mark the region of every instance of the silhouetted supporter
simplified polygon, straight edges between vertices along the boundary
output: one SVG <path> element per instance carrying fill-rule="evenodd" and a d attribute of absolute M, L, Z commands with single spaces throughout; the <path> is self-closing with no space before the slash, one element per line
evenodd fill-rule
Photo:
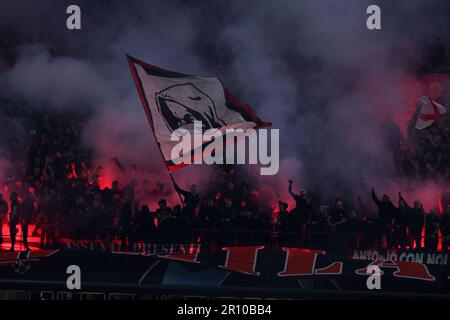
<path fill-rule="evenodd" d="M 424 226 L 425 218 L 425 212 L 421 203 L 416 200 L 413 206 L 410 211 L 409 222 L 409 229 L 411 240 L 411 247 L 413 247 L 413 241 L 416 248 L 422 248 L 422 231 Z"/>
<path fill-rule="evenodd" d="M 155 218 L 151 213 L 147 205 L 143 205 L 136 215 L 135 221 L 136 231 L 136 240 L 140 240 L 145 242 L 149 242 L 153 239 L 156 227 L 154 220 Z"/>
<path fill-rule="evenodd" d="M 231 199 L 225 199 L 222 206 L 221 205 L 218 211 L 218 219 L 217 223 L 218 231 L 218 237 L 219 243 L 226 244 L 232 244 L 234 241 L 234 225 L 237 214 L 236 210 L 233 208 L 233 204 Z"/>
<path fill-rule="evenodd" d="M 260 244 L 268 242 L 270 237 L 269 232 L 271 231 L 272 221 L 272 215 L 268 207 L 264 205 L 260 205 L 255 212 L 251 213 L 247 210 L 247 215 L 250 220 L 250 229 L 254 231 L 251 241 L 254 243 L 258 243 Z"/>
<path fill-rule="evenodd" d="M 39 215 L 40 219 L 39 223 L 41 227 L 40 242 L 40 248 L 49 247 L 57 247 L 58 243 L 56 236 L 56 227 L 58 224 L 58 210 L 55 204 L 55 202 L 50 194 L 45 194 L 38 206 Z M 35 229 L 34 234 L 36 231 L 36 227 Z"/>
<path fill-rule="evenodd" d="M 167 201 L 164 199 L 160 199 L 158 202 L 158 207 L 156 210 L 156 216 L 158 220 L 158 224 L 166 217 L 170 215 L 172 215 L 172 210 L 171 208 L 167 206 Z"/>
<path fill-rule="evenodd" d="M 278 203 L 278 210 L 277 214 L 275 230 L 280 232 L 284 232 L 288 230 L 290 219 L 290 213 L 288 210 L 288 205 L 286 202 L 280 201 Z"/>
<path fill-rule="evenodd" d="M 429 250 L 437 250 L 440 225 L 440 217 L 438 211 L 435 209 L 431 209 L 428 215 L 426 215 L 425 224 L 425 248 Z"/>
<path fill-rule="evenodd" d="M 198 195 L 197 185 L 193 184 L 190 188 L 190 191 L 186 191 L 182 189 L 175 183 L 174 184 L 175 188 L 183 197 L 183 215 L 190 221 L 194 220 L 195 214 L 195 210 L 199 204 L 200 198 L 199 193 Z"/>
<path fill-rule="evenodd" d="M 20 210 L 19 208 L 20 213 L 19 216 L 20 222 L 22 229 L 22 239 L 24 246 L 26 250 L 29 250 L 28 241 L 28 228 L 31 221 L 35 215 L 35 197 L 33 193 L 29 192 L 25 197 L 23 201 L 20 205 Z"/>
<path fill-rule="evenodd" d="M 450 246 L 450 206 L 449 204 L 445 210 L 440 222 L 440 226 L 442 235 L 442 248 L 444 251 L 448 251 L 448 249 Z"/>
<path fill-rule="evenodd" d="M 8 203 L 3 199 L 3 195 L 1 194 L 0 194 L 0 244 L 2 244 L 4 240 L 3 238 L 3 234 L 2 230 L 3 224 L 7 221 L 8 207 Z"/>
<path fill-rule="evenodd" d="M 19 224 L 20 220 L 20 204 L 17 193 L 13 191 L 10 195 L 10 211 L 9 226 L 11 241 L 11 246 L 10 251 L 14 251 L 15 250 L 15 246 L 17 231 L 17 225 Z"/>
<path fill-rule="evenodd" d="M 292 216 L 292 228 L 298 235 L 297 239 L 300 245 L 304 243 L 304 235 L 306 224 L 311 218 L 314 212 L 314 210 L 308 198 L 307 197 L 307 193 L 306 189 L 301 189 L 299 196 L 292 191 L 292 187 L 293 181 L 289 179 L 289 184 L 288 191 L 292 198 L 295 200 L 296 206 L 291 212 Z"/>
<path fill-rule="evenodd" d="M 330 218 L 330 223 L 332 232 L 336 234 L 334 238 L 337 244 L 338 243 L 342 243 L 344 242 L 345 234 L 344 236 L 345 230 L 345 225 L 347 218 L 347 214 L 344 207 L 343 202 L 340 200 L 336 200 L 334 207 L 331 209 Z"/>
<path fill-rule="evenodd" d="M 380 241 L 379 226 L 378 217 L 371 215 L 367 215 L 363 217 L 362 234 L 360 244 L 360 248 L 371 248 L 378 249 L 382 247 L 382 242 Z"/>
<path fill-rule="evenodd" d="M 393 222 L 392 236 L 390 246 L 395 247 L 406 248 L 409 243 L 407 237 L 408 220 L 410 215 L 411 209 L 404 198 L 402 196 L 400 192 L 398 193 L 399 199 L 399 206 L 395 212 Z"/>
<path fill-rule="evenodd" d="M 345 222 L 344 227 L 344 243 L 346 247 L 353 248 L 359 248 L 361 241 L 362 233 L 364 229 L 364 222 L 361 216 L 354 210 L 353 210 L 348 217 Z"/>
<path fill-rule="evenodd" d="M 204 199 L 201 206 L 195 225 L 198 230 L 199 230 L 194 238 L 197 239 L 207 241 L 211 241 L 213 238 L 213 229 L 218 228 L 218 216 L 217 207 L 212 197 L 207 197 L 209 198 Z"/>
<path fill-rule="evenodd" d="M 133 239 L 132 237 L 133 233 L 132 218 L 133 214 L 132 209 L 131 202 L 127 201 L 124 205 L 120 211 L 120 216 L 119 221 L 120 231 L 121 249 L 124 250 L 132 247 L 133 243 Z"/>
<path fill-rule="evenodd" d="M 388 242 L 388 238 L 391 233 L 393 220 L 397 212 L 397 208 L 393 205 L 388 195 L 384 194 L 381 201 L 376 195 L 374 187 L 372 190 L 372 198 L 378 208 L 378 231 Z M 379 240 L 382 241 L 382 239 Z"/>
<path fill-rule="evenodd" d="M 177 206 L 172 210 L 168 210 L 165 216 L 161 220 L 159 228 L 161 232 L 160 235 L 162 236 L 160 240 L 167 243 L 174 242 L 181 242 L 186 239 L 186 231 L 189 231 L 189 226 L 187 229 L 185 220 L 181 218 L 181 206 Z"/>
<path fill-rule="evenodd" d="M 324 205 L 320 205 L 319 209 L 317 213 L 313 215 L 309 221 L 308 233 L 309 237 L 308 241 L 308 245 L 314 247 L 322 248 L 326 247 L 331 244 L 331 240 L 332 240 L 330 236 L 332 232 L 332 228 L 331 219 L 329 212 L 328 206 Z"/>

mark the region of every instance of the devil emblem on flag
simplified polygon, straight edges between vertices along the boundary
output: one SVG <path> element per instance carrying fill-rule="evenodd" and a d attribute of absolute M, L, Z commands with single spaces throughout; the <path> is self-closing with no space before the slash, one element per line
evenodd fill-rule
<path fill-rule="evenodd" d="M 155 99 L 158 110 L 167 125 L 168 129 L 172 132 L 179 128 L 192 124 L 196 121 L 200 121 L 203 125 L 203 131 L 214 128 L 219 128 L 226 124 L 223 120 L 219 118 L 216 111 L 216 107 L 213 100 L 204 92 L 191 83 L 174 85 L 164 89 L 155 95 Z"/>
<path fill-rule="evenodd" d="M 171 157 L 171 151 L 176 143 L 170 138 L 177 129 L 187 130 L 190 134 L 194 133 L 194 122 L 202 122 L 202 132 L 211 129 L 216 129 L 224 134 L 227 128 L 248 130 L 270 126 L 271 124 L 263 121 L 257 116 L 250 106 L 241 102 L 223 87 L 219 79 L 215 77 L 188 75 L 162 69 L 153 65 L 148 64 L 127 55 L 130 68 L 143 106 L 166 164 L 171 171 L 178 168 Z M 202 152 L 207 143 L 198 148 L 193 149 L 192 153 Z"/>

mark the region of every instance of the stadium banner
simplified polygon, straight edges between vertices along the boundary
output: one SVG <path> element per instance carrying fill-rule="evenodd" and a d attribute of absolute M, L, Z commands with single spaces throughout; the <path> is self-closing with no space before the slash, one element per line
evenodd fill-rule
<path fill-rule="evenodd" d="M 0 253 L 0 283 L 6 280 L 10 284 L 16 281 L 44 282 L 48 281 L 65 283 L 67 261 L 76 261 L 83 273 L 83 282 L 86 286 L 92 283 L 106 283 L 112 287 L 116 285 L 136 285 L 140 284 L 166 286 L 219 287 L 240 287 L 248 289 L 269 288 L 293 290 L 368 291 L 367 280 L 371 273 L 367 271 L 370 266 L 377 266 L 381 272 L 380 278 L 381 292 L 398 292 L 427 294 L 442 294 L 450 292 L 450 274 L 448 264 L 448 254 L 441 252 L 421 252 L 394 250 L 389 251 L 363 250 L 350 250 L 345 254 L 324 250 L 293 247 L 267 247 L 263 245 L 210 247 L 199 244 L 140 244 L 135 251 L 121 251 L 105 245 L 94 247 L 87 242 L 82 245 L 76 244 L 67 249 L 49 250 L 39 250 L 21 254 L 7 253 Z"/>

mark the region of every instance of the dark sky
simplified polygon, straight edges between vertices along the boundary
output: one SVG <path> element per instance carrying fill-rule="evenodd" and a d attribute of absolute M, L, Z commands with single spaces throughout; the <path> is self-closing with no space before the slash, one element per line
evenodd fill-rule
<path fill-rule="evenodd" d="M 401 40 L 416 41 L 426 36 L 439 36 L 448 46 L 450 25 L 450 4 L 446 1 L 427 0 L 399 1 L 348 1 L 344 4 L 331 1 L 226 1 L 222 0 L 208 1 L 197 1 L 193 6 L 191 1 L 172 0 L 166 1 L 116 1 L 112 0 L 76 1 L 42 0 L 38 6 L 10 0 L 1 0 L 0 5 L 0 23 L 2 30 L 2 50 L 9 50 L 22 44 L 32 42 L 45 42 L 54 54 L 89 57 L 93 59 L 110 55 L 110 45 L 128 35 L 132 27 L 138 27 L 147 37 L 129 39 L 119 50 L 136 50 L 148 48 L 143 42 L 157 42 L 161 49 L 165 49 L 175 42 L 181 42 L 203 58 L 214 61 L 233 53 L 232 38 L 224 44 L 222 36 L 234 28 L 240 28 L 242 36 L 248 35 L 248 41 L 252 42 L 254 33 L 259 33 L 267 46 L 271 46 L 274 53 L 284 54 L 296 64 L 301 64 L 297 59 L 302 58 L 305 64 L 322 60 L 324 53 L 315 51 L 326 41 L 330 50 L 346 50 L 350 41 L 358 40 L 368 48 L 370 42 Z M 382 32 L 371 32 L 365 31 L 365 9 L 370 4 L 379 4 L 382 10 Z M 69 4 L 78 4 L 82 11 L 82 31 L 69 32 L 65 26 L 66 8 Z M 209 68 L 218 68 L 214 64 Z M 241 46 L 238 38 L 237 47 Z"/>

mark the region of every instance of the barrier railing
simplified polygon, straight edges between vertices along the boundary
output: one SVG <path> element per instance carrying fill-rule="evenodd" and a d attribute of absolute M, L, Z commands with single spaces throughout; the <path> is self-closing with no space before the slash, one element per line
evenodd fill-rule
<path fill-rule="evenodd" d="M 29 225 L 28 243 L 40 246 L 58 245 L 72 241 L 86 240 L 95 241 L 119 241 L 128 246 L 136 242 L 159 243 L 200 243 L 204 244 L 213 243 L 232 245 L 249 245 L 254 244 L 277 245 L 286 245 L 307 247 L 345 249 L 352 248 L 387 248 L 420 249 L 426 248 L 433 251 L 445 251 L 449 249 L 443 246 L 441 236 L 431 244 L 427 242 L 431 239 L 422 233 L 420 236 L 388 234 L 360 232 L 356 233 L 340 232 L 314 232 L 306 230 L 298 231 L 277 231 L 270 227 L 265 229 L 225 228 L 204 228 L 188 227 L 184 228 L 176 227 L 166 228 L 162 227 L 154 228 L 134 228 L 126 229 L 116 226 L 75 227 L 66 225 L 46 226 L 39 227 L 39 236 L 33 235 L 34 226 Z M 8 233 L 3 232 L 3 249 L 7 246 L 11 239 Z M 23 235 L 20 231 L 16 236 L 16 243 L 22 247 L 23 243 Z M 56 244 L 51 242 L 56 239 Z"/>

